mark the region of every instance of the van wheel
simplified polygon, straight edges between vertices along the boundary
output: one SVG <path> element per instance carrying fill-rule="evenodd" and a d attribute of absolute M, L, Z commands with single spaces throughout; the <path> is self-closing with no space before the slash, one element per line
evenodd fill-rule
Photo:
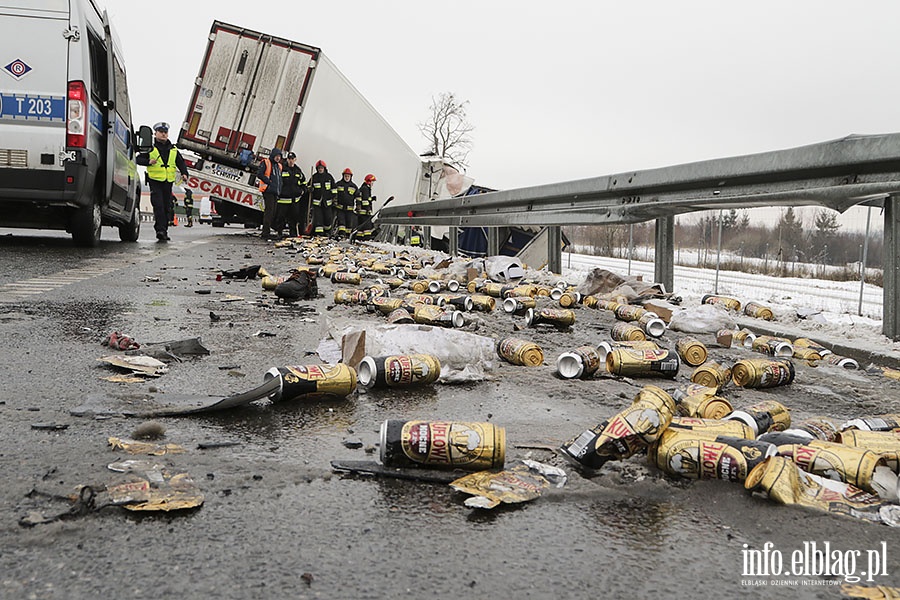
<path fill-rule="evenodd" d="M 71 218 L 71 229 L 73 240 L 77 245 L 87 247 L 95 247 L 99 245 L 101 234 L 101 213 L 99 204 L 94 201 L 89 205 L 84 207 L 80 207 L 73 212 Z"/>
<path fill-rule="evenodd" d="M 121 224 L 118 227 L 120 240 L 123 242 L 137 242 L 140 234 L 141 218 L 141 214 L 139 205 L 139 201 L 136 201 L 129 222 Z"/>

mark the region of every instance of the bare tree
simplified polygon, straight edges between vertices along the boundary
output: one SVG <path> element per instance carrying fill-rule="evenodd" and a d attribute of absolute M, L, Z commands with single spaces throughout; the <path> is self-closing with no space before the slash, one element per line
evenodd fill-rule
<path fill-rule="evenodd" d="M 467 121 L 466 108 L 468 101 L 460 102 L 452 92 L 443 92 L 436 97 L 433 97 L 428 120 L 416 124 L 422 134 L 428 141 L 430 145 L 427 151 L 448 160 L 458 166 L 463 168 L 467 167 L 467 158 L 472 146 L 472 140 L 470 135 L 475 127 Z"/>

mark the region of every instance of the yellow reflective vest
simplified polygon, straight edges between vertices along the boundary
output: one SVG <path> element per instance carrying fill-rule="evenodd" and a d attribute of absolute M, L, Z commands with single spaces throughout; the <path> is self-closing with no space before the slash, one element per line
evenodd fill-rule
<path fill-rule="evenodd" d="M 172 146 L 168 155 L 168 164 L 162 163 L 161 156 L 158 148 L 154 145 L 149 154 L 150 164 L 146 167 L 147 171 L 147 175 L 151 180 L 174 182 L 176 178 L 177 170 L 176 164 L 177 150 L 175 145 Z M 157 164 L 152 164 L 155 158 Z"/>

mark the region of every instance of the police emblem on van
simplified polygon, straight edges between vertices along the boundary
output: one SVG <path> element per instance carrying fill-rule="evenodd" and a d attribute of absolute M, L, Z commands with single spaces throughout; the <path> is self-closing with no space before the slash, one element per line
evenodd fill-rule
<path fill-rule="evenodd" d="M 20 59 L 16 59 L 2 68 L 18 81 L 33 69 Z"/>

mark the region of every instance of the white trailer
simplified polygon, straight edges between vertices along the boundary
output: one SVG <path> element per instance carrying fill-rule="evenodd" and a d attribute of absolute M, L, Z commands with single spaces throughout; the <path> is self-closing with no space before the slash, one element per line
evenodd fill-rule
<path fill-rule="evenodd" d="M 197 153 L 199 160 L 190 164 L 188 186 L 212 197 L 221 222 L 261 223 L 262 202 L 254 181 L 257 162 L 276 148 L 295 152 L 307 178 L 311 177 L 317 160 L 324 160 L 337 181 L 343 168 L 350 168 L 358 185 L 367 173 L 375 174 L 376 211 L 388 196 L 395 196 L 398 203 L 416 203 L 424 171 L 420 158 L 318 48 L 216 21 L 212 24 L 209 41 L 179 138 L 178 147 Z M 246 160 L 251 152 L 254 160 Z"/>

